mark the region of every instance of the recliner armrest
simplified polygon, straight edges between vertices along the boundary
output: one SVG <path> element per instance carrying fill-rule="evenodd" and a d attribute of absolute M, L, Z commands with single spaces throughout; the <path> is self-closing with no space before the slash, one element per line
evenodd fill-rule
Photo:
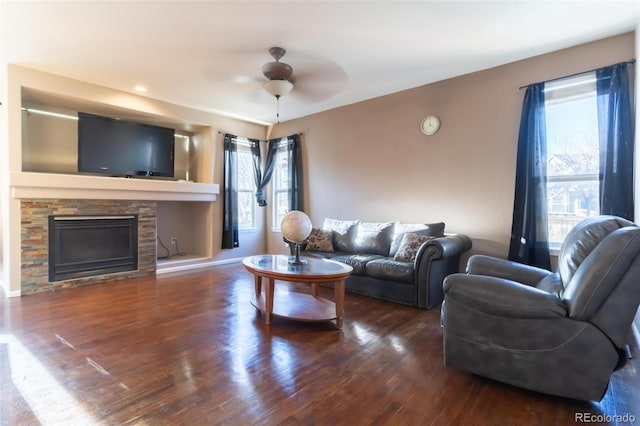
<path fill-rule="evenodd" d="M 560 318 L 568 316 L 565 304 L 555 295 L 514 281 L 500 278 L 478 275 L 470 275 L 458 273 L 447 276 L 444 281 L 445 303 L 450 300 L 454 303 L 463 305 L 467 308 L 493 315 L 505 317 L 522 319 L 527 318 Z"/>
<path fill-rule="evenodd" d="M 466 273 L 476 275 L 483 275 L 507 279 L 531 286 L 535 286 L 544 278 L 553 273 L 547 270 L 503 259 L 477 254 L 470 257 L 467 263 Z"/>

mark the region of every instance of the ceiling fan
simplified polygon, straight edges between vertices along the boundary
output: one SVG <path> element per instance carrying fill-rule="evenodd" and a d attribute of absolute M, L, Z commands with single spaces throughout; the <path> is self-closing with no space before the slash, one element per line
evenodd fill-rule
<path fill-rule="evenodd" d="M 292 106 L 311 104 L 324 101 L 339 92 L 347 78 L 345 71 L 333 61 L 327 58 L 296 51 L 288 51 L 281 47 L 276 46 L 268 49 L 272 61 L 261 64 L 261 74 L 255 72 L 255 60 L 256 50 L 251 50 L 247 52 L 229 52 L 230 57 L 226 59 L 227 67 L 213 67 L 207 70 L 207 78 L 214 82 L 223 80 L 248 87 L 250 83 L 254 88 L 250 92 L 252 102 L 264 103 L 264 94 L 274 97 L 277 101 L 278 115 L 279 121 L 279 99 L 284 96 L 291 97 Z M 293 68 L 290 64 L 283 62 L 284 54 L 292 56 L 295 61 L 296 72 L 294 76 Z M 236 70 L 243 70 L 239 74 Z"/>
<path fill-rule="evenodd" d="M 279 99 L 291 91 L 294 86 L 291 80 L 293 69 L 289 64 L 279 61 L 285 55 L 286 50 L 280 47 L 270 47 L 269 52 L 276 61 L 267 63 L 262 66 L 262 73 L 268 80 L 261 85 L 267 92 L 276 98 L 277 106 L 277 121 L 279 124 Z"/>
<path fill-rule="evenodd" d="M 263 75 L 269 80 L 263 84 L 263 88 L 269 93 L 277 98 L 285 95 L 295 87 L 291 81 L 293 69 L 289 64 L 279 61 L 285 55 L 286 50 L 280 47 L 270 47 L 269 52 L 276 61 L 267 63 L 262 66 Z"/>
<path fill-rule="evenodd" d="M 216 61 L 204 69 L 204 76 L 215 88 L 229 93 L 254 105 L 265 105 L 266 99 L 287 96 L 286 104 L 293 109 L 325 101 L 340 92 L 347 79 L 346 72 L 332 59 L 292 48 L 287 50 L 278 46 L 270 48 L 263 46 L 250 46 L 241 50 L 234 48 L 224 51 Z M 295 75 L 292 71 L 295 66 Z"/>

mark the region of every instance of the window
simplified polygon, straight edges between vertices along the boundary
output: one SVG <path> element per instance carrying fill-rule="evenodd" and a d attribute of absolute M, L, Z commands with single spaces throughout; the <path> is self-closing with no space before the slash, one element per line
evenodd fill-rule
<path fill-rule="evenodd" d="M 251 151 L 247 140 L 243 138 L 238 138 L 237 153 L 238 195 L 238 229 L 256 229 L 255 208 L 256 204 L 254 195 L 256 191 L 254 176 L 253 163 Z"/>
<path fill-rule="evenodd" d="M 584 218 L 599 215 L 599 155 L 598 122 L 596 96 L 596 78 L 594 72 L 545 84 L 545 111 L 547 146 L 547 188 L 549 243 L 551 248 L 558 248 L 572 227 Z"/>
<path fill-rule="evenodd" d="M 273 230 L 280 230 L 280 224 L 283 218 L 289 210 L 289 194 L 290 190 L 289 179 L 289 158 L 287 154 L 287 141 L 285 137 L 281 143 L 276 155 L 272 180 L 273 198 Z"/>

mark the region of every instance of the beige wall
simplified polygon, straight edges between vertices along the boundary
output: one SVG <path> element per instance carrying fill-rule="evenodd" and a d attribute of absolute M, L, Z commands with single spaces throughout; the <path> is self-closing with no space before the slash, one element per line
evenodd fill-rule
<path fill-rule="evenodd" d="M 277 125 L 272 131 L 273 137 L 301 132 L 304 152 L 306 210 L 315 225 L 320 225 L 325 217 L 344 219 L 356 218 L 367 221 L 446 222 L 448 231 L 468 234 L 473 240 L 473 252 L 482 252 L 503 257 L 507 255 L 512 217 L 516 147 L 524 91 L 520 86 L 583 71 L 633 58 L 635 50 L 634 32 L 474 73 L 317 114 Z M 423 116 L 434 114 L 441 118 L 442 126 L 436 135 L 428 137 L 420 133 L 419 126 Z M 273 251 L 281 251 L 280 235 L 268 232 L 268 248 Z"/>

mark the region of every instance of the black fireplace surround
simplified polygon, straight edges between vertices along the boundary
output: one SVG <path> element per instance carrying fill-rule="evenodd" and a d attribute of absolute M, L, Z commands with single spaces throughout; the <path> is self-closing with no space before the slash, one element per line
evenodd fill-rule
<path fill-rule="evenodd" d="M 48 219 L 49 223 L 49 281 L 51 282 L 134 270 L 138 270 L 138 215 L 98 216 L 55 216 L 51 215 Z"/>

